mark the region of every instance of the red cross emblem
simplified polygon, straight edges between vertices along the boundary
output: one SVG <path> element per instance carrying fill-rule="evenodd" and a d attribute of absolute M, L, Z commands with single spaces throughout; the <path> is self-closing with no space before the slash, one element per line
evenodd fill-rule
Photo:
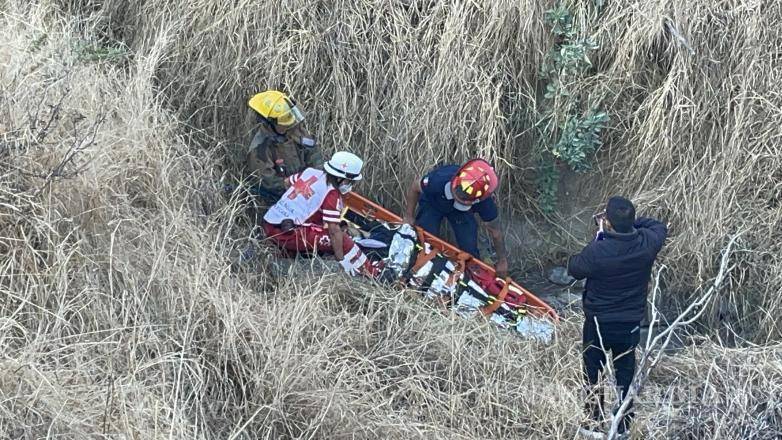
<path fill-rule="evenodd" d="M 301 195 L 308 200 L 314 195 L 314 191 L 312 189 L 312 185 L 317 182 L 317 176 L 312 176 L 305 181 L 302 179 L 298 179 L 294 182 L 293 187 L 293 192 L 287 197 L 291 200 L 295 199 L 297 196 Z"/>

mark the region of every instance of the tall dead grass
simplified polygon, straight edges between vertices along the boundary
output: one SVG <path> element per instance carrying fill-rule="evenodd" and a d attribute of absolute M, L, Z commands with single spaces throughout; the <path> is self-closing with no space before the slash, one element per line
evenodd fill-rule
<path fill-rule="evenodd" d="M 740 228 L 752 231 L 744 244 L 746 251 L 730 294 L 722 300 L 710 323 L 715 328 L 722 326 L 759 340 L 779 339 L 781 309 L 778 295 L 782 289 L 782 266 L 779 229 L 781 223 L 782 167 L 779 138 L 782 134 L 779 87 L 782 83 L 780 58 L 776 55 L 782 45 L 779 23 L 782 7 L 779 2 L 697 2 L 675 2 L 669 10 L 637 14 L 628 10 L 606 12 L 618 20 L 605 29 L 607 39 L 618 35 L 634 40 L 638 36 L 632 29 L 644 27 L 649 21 L 665 23 L 671 30 L 667 35 L 666 53 L 654 52 L 651 40 L 641 45 L 645 52 L 632 54 L 626 45 L 621 59 L 656 56 L 667 71 L 655 89 L 626 116 L 631 125 L 620 138 L 628 147 L 618 149 L 611 164 L 618 186 L 636 195 L 644 205 L 668 218 L 675 236 L 669 243 L 666 258 L 677 269 L 668 282 L 680 292 L 714 274 L 713 258 L 724 244 L 724 237 Z M 641 75 L 614 63 L 606 75 L 619 76 L 624 72 L 630 81 Z M 624 30 L 617 27 L 623 21 Z"/>
<path fill-rule="evenodd" d="M 506 80 L 519 90 L 533 91 L 534 65 L 546 40 L 538 22 L 541 6 L 506 2 L 484 6 L 474 3 L 287 3 L 280 22 L 266 9 L 205 2 L 73 2 L 88 19 L 76 20 L 42 4 L 6 1 L 0 28 L 0 129 L 3 138 L 0 153 L 0 430 L 3 437 L 258 438 L 572 438 L 581 419 L 578 326 L 566 321 L 551 347 L 523 343 L 487 324 L 446 317 L 401 294 L 333 275 L 317 276 L 302 268 L 280 274 L 267 267 L 273 262 L 262 255 L 257 266 L 232 269 L 228 259 L 242 237 L 237 204 L 215 196 L 221 149 L 193 148 L 186 135 L 226 141 L 234 132 L 247 90 L 287 81 L 307 107 L 328 148 L 348 141 L 378 162 L 394 160 L 398 169 L 372 167 L 370 185 L 391 195 L 383 180 L 408 165 L 419 171 L 436 158 L 460 156 L 477 147 L 513 165 L 523 168 L 527 147 L 514 137 L 534 93 L 503 94 Z M 697 344 L 661 363 L 639 405 L 638 433 L 649 438 L 776 438 L 780 434 L 779 346 L 727 349 L 702 339 Z M 707 279 L 720 229 L 689 246 L 684 228 L 708 227 L 711 216 L 701 223 L 676 223 L 677 235 L 667 256 L 683 271 L 699 263 Z M 746 276 L 733 281 L 736 295 L 775 275 L 776 261 L 760 241 L 747 243 Z M 652 174 L 636 189 L 649 208 L 678 220 L 696 208 L 652 195 L 657 176 Z M 133 51 L 114 60 L 99 54 L 108 37 L 127 42 Z M 269 40 L 256 37 L 273 26 L 287 26 L 285 51 L 277 53 Z M 639 109 L 628 132 L 638 137 L 646 117 Z M 403 96 L 418 97 L 422 104 L 408 112 Z M 770 275 L 750 266 L 754 257 L 768 266 Z M 375 64 L 367 65 L 368 45 L 376 44 Z M 707 190 L 715 191 L 719 181 L 700 180 Z M 631 165 L 636 158 L 616 153 Z M 606 156 L 622 150 L 615 144 Z"/>
<path fill-rule="evenodd" d="M 207 131 L 221 141 L 245 141 L 240 135 L 248 94 L 269 87 L 281 87 L 292 92 L 302 105 L 313 129 L 328 150 L 347 146 L 375 164 L 394 163 L 393 169 L 375 166 L 367 168 L 367 185 L 391 204 L 399 198 L 398 181 L 407 180 L 439 161 L 475 154 L 516 161 L 528 154 L 530 117 L 528 108 L 534 107 L 535 85 L 531 83 L 542 56 L 539 51 L 519 48 L 542 48 L 548 43 L 540 21 L 543 6 L 536 2 L 501 1 L 481 3 L 470 2 L 342 1 L 316 2 L 296 0 L 283 3 L 246 1 L 230 2 L 164 0 L 160 2 L 122 1 L 55 2 L 67 10 L 80 12 L 85 20 L 103 30 L 108 37 L 117 39 L 142 52 L 153 42 L 150 37 L 164 30 L 173 36 L 164 60 L 155 73 L 170 105 L 187 116 L 190 123 Z M 504 176 L 508 176 L 508 166 L 500 167 Z"/>
<path fill-rule="evenodd" d="M 368 158 L 366 189 L 393 208 L 401 202 L 400 185 L 439 161 L 483 155 L 497 162 L 502 176 L 501 201 L 511 212 L 539 217 L 533 203 L 535 166 L 530 153 L 540 136 L 536 128 L 542 83 L 538 73 L 544 55 L 553 43 L 541 18 L 552 2 L 339 1 L 233 2 L 166 0 L 150 2 L 132 0 L 75 2 L 63 0 L 51 2 L 78 16 L 105 38 L 124 42 L 140 54 L 159 44 L 156 35 L 168 35 L 153 75 L 166 103 L 198 130 L 203 146 L 241 157 L 244 148 L 241 122 L 248 95 L 267 86 L 291 90 L 305 107 L 311 126 L 328 150 L 347 147 Z M 733 291 L 711 317 L 710 328 L 731 329 L 757 341 L 780 338 L 782 275 L 778 231 L 780 223 L 779 100 L 780 3 L 700 0 L 654 2 L 629 0 L 610 2 L 569 2 L 582 36 L 592 36 L 601 46 L 592 70 L 569 87 L 582 103 L 606 108 L 612 121 L 595 173 L 565 183 L 561 197 L 564 218 L 549 219 L 560 227 L 525 231 L 524 236 L 539 235 L 534 259 L 551 262 L 587 239 L 582 227 L 570 232 L 575 218 L 586 223 L 589 213 L 608 193 L 621 193 L 638 200 L 641 212 L 665 218 L 674 234 L 664 255 L 675 269 L 667 278 L 674 302 L 687 303 L 692 287 L 713 276 L 719 249 L 729 233 L 748 226 L 754 232 L 746 244 L 746 263 Z M 524 240 L 524 246 L 533 246 L 536 240 Z"/>

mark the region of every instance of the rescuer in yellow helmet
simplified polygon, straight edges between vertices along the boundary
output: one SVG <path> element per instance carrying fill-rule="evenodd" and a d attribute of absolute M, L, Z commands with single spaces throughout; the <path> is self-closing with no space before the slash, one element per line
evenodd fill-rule
<path fill-rule="evenodd" d="M 248 103 L 251 122 L 251 139 L 247 156 L 247 171 L 257 179 L 256 189 L 258 194 L 271 205 L 277 201 L 287 189 L 287 178 L 309 167 L 322 169 L 323 159 L 321 150 L 315 139 L 306 130 L 303 125 L 304 117 L 293 99 L 278 90 L 267 90 L 252 97 Z"/>

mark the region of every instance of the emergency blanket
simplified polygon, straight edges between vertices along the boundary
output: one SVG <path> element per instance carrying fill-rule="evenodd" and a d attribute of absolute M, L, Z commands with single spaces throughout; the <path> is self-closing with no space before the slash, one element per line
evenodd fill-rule
<path fill-rule="evenodd" d="M 413 227 L 407 224 L 398 226 L 376 221 L 368 222 L 355 217 L 351 219 L 362 235 L 356 239 L 357 244 L 371 243 L 373 248 L 363 250 L 373 258 L 381 259 L 385 266 L 383 279 L 398 281 L 421 292 L 423 297 L 448 306 L 457 314 L 465 318 L 483 316 L 503 328 L 511 328 L 524 337 L 548 344 L 552 339 L 554 326 L 550 320 L 529 314 L 525 302 L 525 295 L 508 281 L 495 278 L 493 274 L 478 266 L 444 256 L 426 243 L 421 243 Z M 380 247 L 379 243 L 387 243 L 386 248 Z"/>

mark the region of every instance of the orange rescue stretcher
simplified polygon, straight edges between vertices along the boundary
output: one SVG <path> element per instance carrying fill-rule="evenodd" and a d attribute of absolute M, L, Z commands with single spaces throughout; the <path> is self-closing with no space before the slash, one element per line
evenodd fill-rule
<path fill-rule="evenodd" d="M 423 265 L 428 257 L 438 252 L 462 267 L 468 267 L 473 271 L 481 272 L 502 284 L 501 292 L 497 295 L 496 300 L 486 306 L 482 311 L 484 315 L 490 315 L 505 302 L 516 308 L 522 308 L 534 317 L 551 319 L 555 324 L 560 320 L 554 309 L 531 292 L 509 278 L 505 279 L 496 278 L 496 273 L 493 267 L 463 251 L 451 244 L 419 227 L 415 227 L 419 242 L 429 244 L 435 252 L 425 255 L 420 253 L 414 267 Z M 354 192 L 344 194 L 343 199 L 347 209 L 364 218 L 399 225 L 403 219 L 390 211 Z"/>

